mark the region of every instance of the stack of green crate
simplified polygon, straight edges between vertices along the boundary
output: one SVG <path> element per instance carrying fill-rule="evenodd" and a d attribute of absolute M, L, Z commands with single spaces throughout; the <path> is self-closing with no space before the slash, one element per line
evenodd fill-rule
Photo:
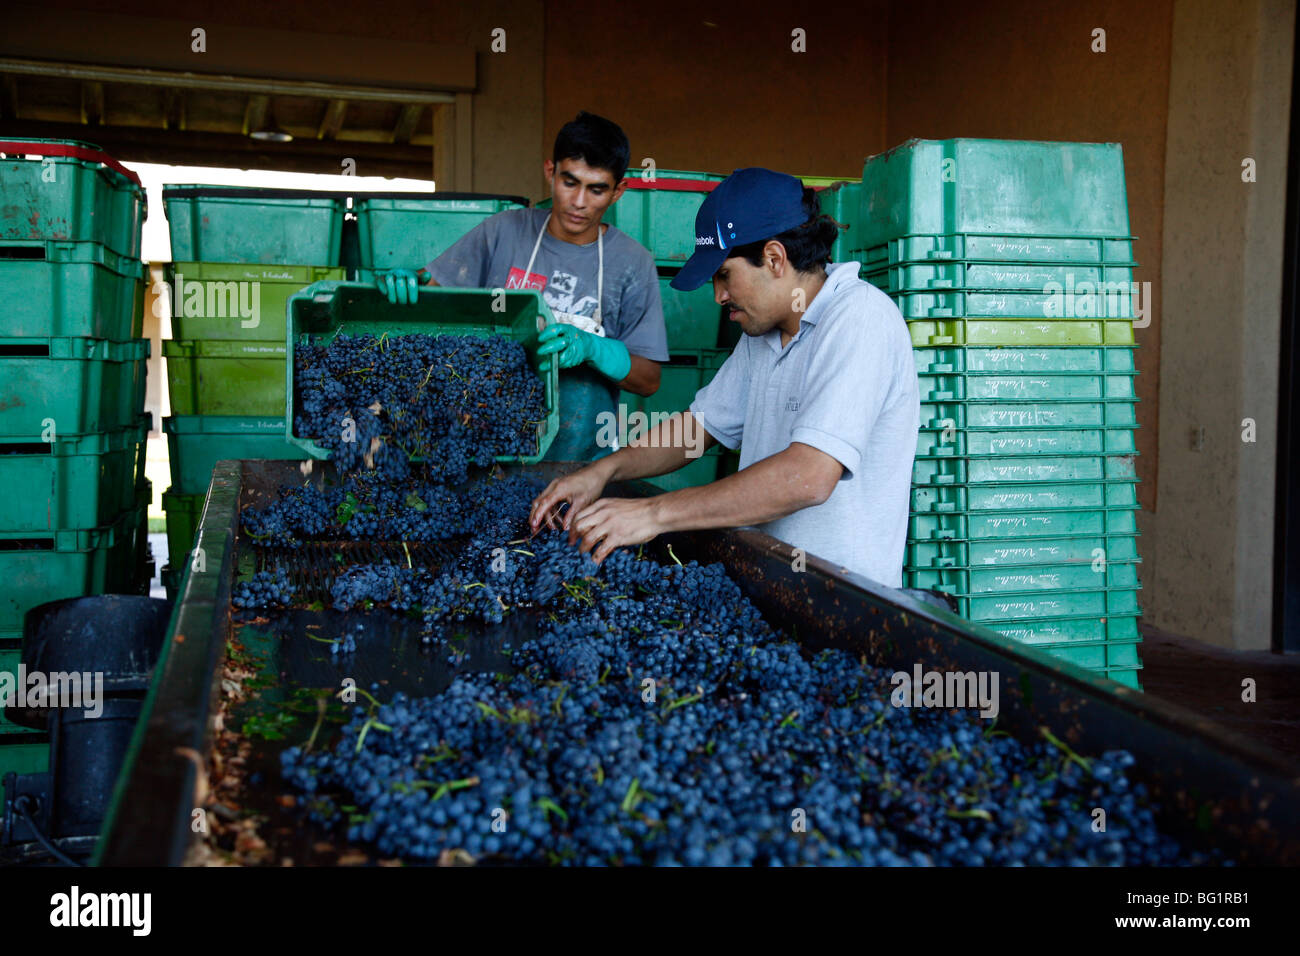
<path fill-rule="evenodd" d="M 357 281 L 371 281 L 378 271 L 396 268 L 414 269 L 425 266 L 482 221 L 501 211 L 527 207 L 528 201 L 521 197 L 488 194 L 440 193 L 425 195 L 410 193 L 359 194 L 353 198 L 353 210 L 356 216 L 358 259 Z"/>
<path fill-rule="evenodd" d="M 44 602 L 97 593 L 148 593 L 147 483 L 143 472 L 145 442 L 150 424 L 144 408 L 148 340 L 141 338 L 146 270 L 139 258 L 146 196 L 136 177 L 90 143 L 27 139 L 0 143 L 0 295 L 6 303 L 0 315 L 0 485 L 6 492 L 0 503 L 0 672 L 15 672 L 25 613 Z M 49 745 L 44 737 L 0 719 L 0 774 L 44 769 Z"/>
<path fill-rule="evenodd" d="M 1132 255 L 1121 148 L 1117 145 L 955 139 L 910 142 L 866 162 L 863 177 L 859 259 L 866 264 L 866 278 L 892 296 L 910 325 L 920 386 L 921 418 L 904 578 L 908 587 L 934 588 L 956 595 L 961 615 L 1133 687 L 1140 687 L 1136 469 Z"/>
<path fill-rule="evenodd" d="M 328 192 L 201 185 L 166 185 L 163 194 L 173 261 L 165 270 L 172 303 L 172 340 L 163 343 L 172 416 L 162 422 L 168 438 L 171 485 L 163 494 L 169 552 L 161 577 L 170 594 L 174 594 L 193 539 L 215 461 L 227 458 L 300 459 L 306 454 L 285 440 L 286 350 L 285 312 L 290 295 L 317 280 L 344 278 L 340 262 L 348 195 Z"/>

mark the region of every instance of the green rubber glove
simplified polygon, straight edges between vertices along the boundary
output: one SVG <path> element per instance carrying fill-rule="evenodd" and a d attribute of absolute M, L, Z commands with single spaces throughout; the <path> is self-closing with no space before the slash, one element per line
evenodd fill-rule
<path fill-rule="evenodd" d="M 375 286 L 384 293 L 390 303 L 397 305 L 414 304 L 418 298 L 419 279 L 415 271 L 407 269 L 394 269 L 377 274 L 374 281 Z"/>
<path fill-rule="evenodd" d="M 596 335 L 567 324 L 558 323 L 548 326 L 539 336 L 538 355 L 555 355 L 561 368 L 571 368 L 586 362 L 602 374 L 616 382 L 620 382 L 627 377 L 631 369 L 631 356 L 623 343 L 615 339 Z"/>

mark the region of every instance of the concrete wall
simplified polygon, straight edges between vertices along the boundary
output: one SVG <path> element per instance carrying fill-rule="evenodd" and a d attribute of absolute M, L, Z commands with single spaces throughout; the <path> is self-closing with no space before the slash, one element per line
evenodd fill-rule
<path fill-rule="evenodd" d="M 1256 649 L 1268 648 L 1271 612 L 1278 343 L 1290 83 L 1295 4 L 1286 0 L 1243 0 L 1229 5 L 1206 0 L 1178 0 L 1174 15 L 1165 200 L 1165 333 L 1161 356 L 1160 507 L 1157 511 L 1155 577 L 1147 576 L 1147 618 L 1158 626 L 1224 645 Z M 1242 161 L 1255 159 L 1257 182 L 1243 182 Z M 1243 441 L 1244 418 L 1257 422 L 1256 442 Z"/>

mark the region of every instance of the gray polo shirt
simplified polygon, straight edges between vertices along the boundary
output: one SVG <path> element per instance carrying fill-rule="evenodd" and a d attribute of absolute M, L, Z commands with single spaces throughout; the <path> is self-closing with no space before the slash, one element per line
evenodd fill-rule
<path fill-rule="evenodd" d="M 783 451 L 793 442 L 805 443 L 835 458 L 845 469 L 828 501 L 759 526 L 764 531 L 801 549 L 887 586 L 901 587 L 913 465 L 919 426 L 918 382 L 909 334 L 902 315 L 886 294 L 859 278 L 857 262 L 830 264 L 826 282 L 806 310 L 796 335 L 783 350 L 779 328 L 759 337 L 744 336 L 709 385 L 699 391 L 689 410 L 723 446 L 741 449 L 740 468 Z"/>

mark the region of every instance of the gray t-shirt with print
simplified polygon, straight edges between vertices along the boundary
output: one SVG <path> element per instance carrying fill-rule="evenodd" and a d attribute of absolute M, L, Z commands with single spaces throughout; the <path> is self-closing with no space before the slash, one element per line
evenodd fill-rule
<path fill-rule="evenodd" d="M 444 286 L 478 288 L 537 288 L 553 311 L 594 317 L 598 282 L 599 249 L 596 241 L 583 245 L 568 244 L 545 231 L 529 277 L 523 276 L 539 234 L 549 217 L 549 209 L 526 208 L 503 211 L 481 222 L 425 267 L 435 281 Z M 657 273 L 651 252 L 612 225 L 603 234 L 604 269 L 602 322 L 606 335 L 623 342 L 630 353 L 661 363 L 669 358 Z"/>

